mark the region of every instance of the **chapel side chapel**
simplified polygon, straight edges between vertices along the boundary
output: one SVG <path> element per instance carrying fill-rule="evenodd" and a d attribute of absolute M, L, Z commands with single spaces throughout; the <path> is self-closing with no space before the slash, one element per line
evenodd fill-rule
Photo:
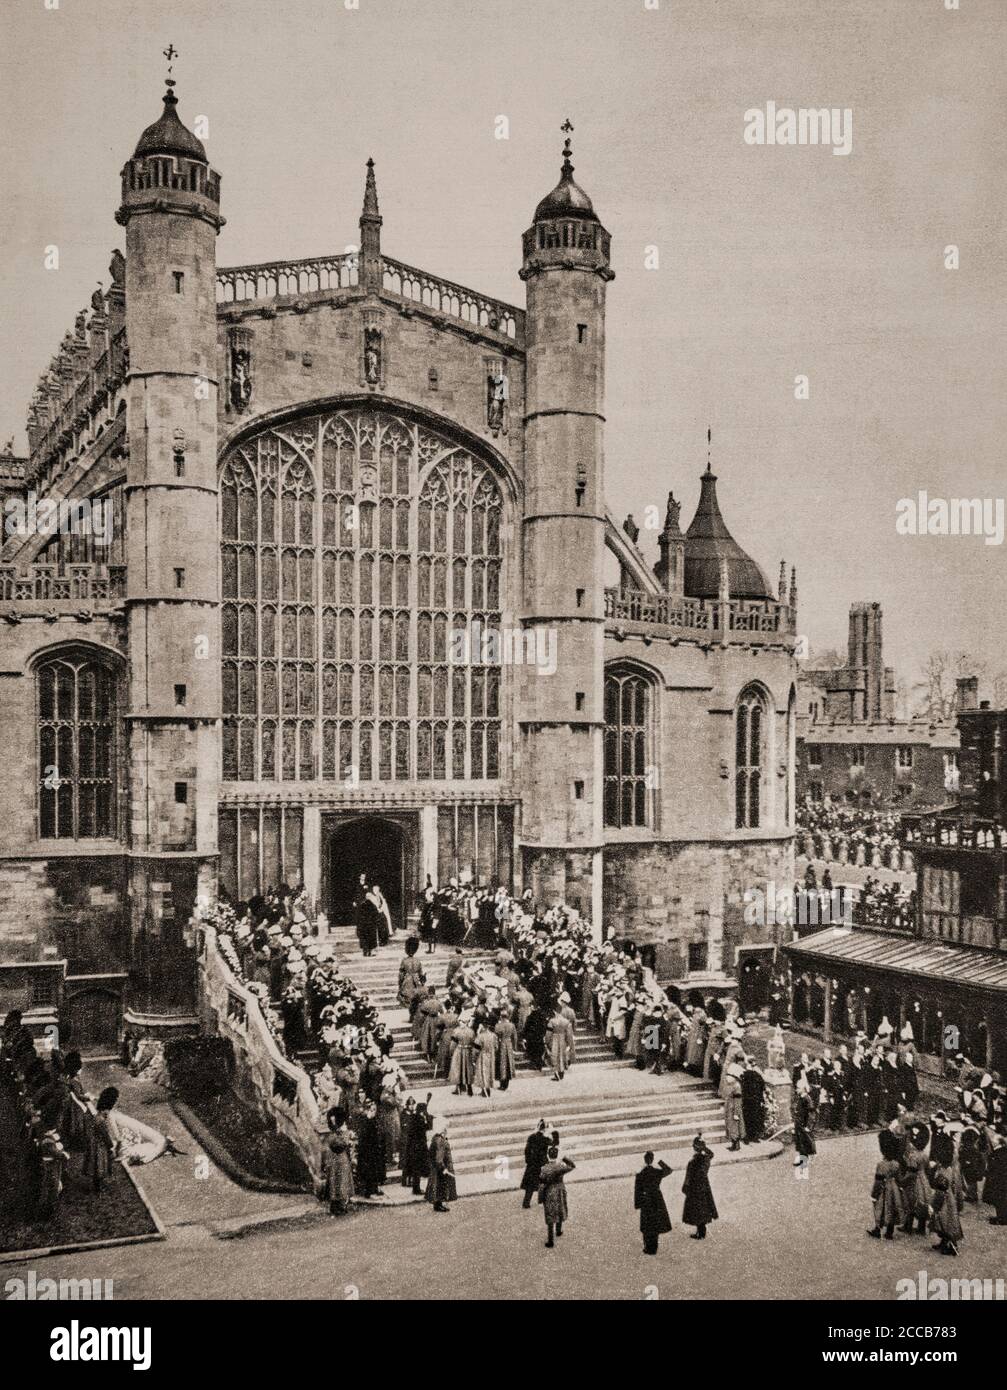
<path fill-rule="evenodd" d="M 188 922 L 198 895 L 247 897 L 277 882 L 304 883 L 330 921 L 347 921 L 359 872 L 379 880 L 399 921 L 411 914 L 425 880 L 473 879 L 576 904 L 601 932 L 655 944 L 662 979 L 726 980 L 741 950 L 772 941 L 772 930 L 744 924 L 743 892 L 754 884 L 793 882 L 796 578 L 776 589 L 728 532 L 708 456 L 697 513 L 684 533 L 673 494 L 652 565 L 631 522 L 616 526 L 604 493 L 605 297 L 612 278 L 610 236 L 573 174 L 569 130 L 558 184 L 538 205 L 522 243 L 523 311 L 393 259 L 385 252 L 374 165 L 368 160 L 357 253 L 230 268 L 216 266 L 222 180 L 180 117 L 170 80 L 160 117 L 144 131 L 122 171 L 122 252 L 41 379 L 29 409 L 25 495 L 105 507 L 112 524 L 106 544 L 90 533 L 11 535 L 0 556 L 0 717 L 7 732 L 7 810 L 0 824 L 0 1004 L 68 1015 L 81 1042 L 184 1021 L 191 1013 L 194 969 Z M 519 633 L 518 650 L 554 658 L 499 665 L 479 639 L 454 661 L 458 631 Z"/>

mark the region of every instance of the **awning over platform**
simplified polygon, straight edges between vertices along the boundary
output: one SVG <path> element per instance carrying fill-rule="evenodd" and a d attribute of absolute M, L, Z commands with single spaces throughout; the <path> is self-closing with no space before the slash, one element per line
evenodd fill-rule
<path fill-rule="evenodd" d="M 790 956 L 888 971 L 911 976 L 921 976 L 935 982 L 1007 992 L 1007 953 L 983 951 L 946 943 L 872 932 L 831 927 L 786 945 L 784 949 Z"/>

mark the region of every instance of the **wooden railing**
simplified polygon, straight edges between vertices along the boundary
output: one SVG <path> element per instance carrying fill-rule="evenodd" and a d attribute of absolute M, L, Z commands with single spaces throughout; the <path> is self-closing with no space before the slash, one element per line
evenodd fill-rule
<path fill-rule="evenodd" d="M 902 838 L 905 845 L 912 847 L 923 846 L 941 848 L 952 848 L 971 851 L 1007 850 L 1007 828 L 1000 821 L 981 819 L 966 820 L 953 817 L 922 816 L 918 817 L 905 817 L 902 822 Z"/>

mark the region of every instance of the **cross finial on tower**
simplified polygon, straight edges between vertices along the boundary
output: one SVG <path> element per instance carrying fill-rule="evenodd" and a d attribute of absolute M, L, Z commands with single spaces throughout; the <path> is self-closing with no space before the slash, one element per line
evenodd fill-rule
<path fill-rule="evenodd" d="M 564 147 L 562 152 L 564 163 L 563 168 L 565 172 L 572 172 L 571 156 L 572 156 L 571 136 L 574 129 L 572 122 L 567 118 L 560 128 L 565 135 Z"/>
<path fill-rule="evenodd" d="M 167 96 L 173 96 L 172 89 L 176 85 L 172 75 L 174 59 L 178 57 L 179 53 L 172 43 L 170 43 L 162 52 L 168 64 L 167 75 L 165 80 L 167 89 Z"/>
<path fill-rule="evenodd" d="M 711 458 L 712 436 L 712 428 L 708 427 L 707 435 L 708 443 L 707 472 L 712 472 Z"/>

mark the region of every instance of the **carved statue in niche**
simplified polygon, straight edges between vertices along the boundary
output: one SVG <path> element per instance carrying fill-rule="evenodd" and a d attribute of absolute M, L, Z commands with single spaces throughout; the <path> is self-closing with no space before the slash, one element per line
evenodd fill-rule
<path fill-rule="evenodd" d="M 252 390 L 252 369 L 251 331 L 246 329 L 236 328 L 231 330 L 230 339 L 230 377 L 229 402 L 232 408 L 239 412 L 245 409 L 251 400 Z"/>
<path fill-rule="evenodd" d="M 507 432 L 507 409 L 509 397 L 509 382 L 501 364 L 490 369 L 487 376 L 487 423 L 492 433 Z"/>
<path fill-rule="evenodd" d="M 382 377 L 382 334 L 380 329 L 374 326 L 366 326 L 364 334 L 364 375 L 366 383 L 370 385 L 379 385 Z"/>
<path fill-rule="evenodd" d="M 184 431 L 176 428 L 173 434 L 172 453 L 176 476 L 184 476 L 185 464 L 186 441 Z"/>

